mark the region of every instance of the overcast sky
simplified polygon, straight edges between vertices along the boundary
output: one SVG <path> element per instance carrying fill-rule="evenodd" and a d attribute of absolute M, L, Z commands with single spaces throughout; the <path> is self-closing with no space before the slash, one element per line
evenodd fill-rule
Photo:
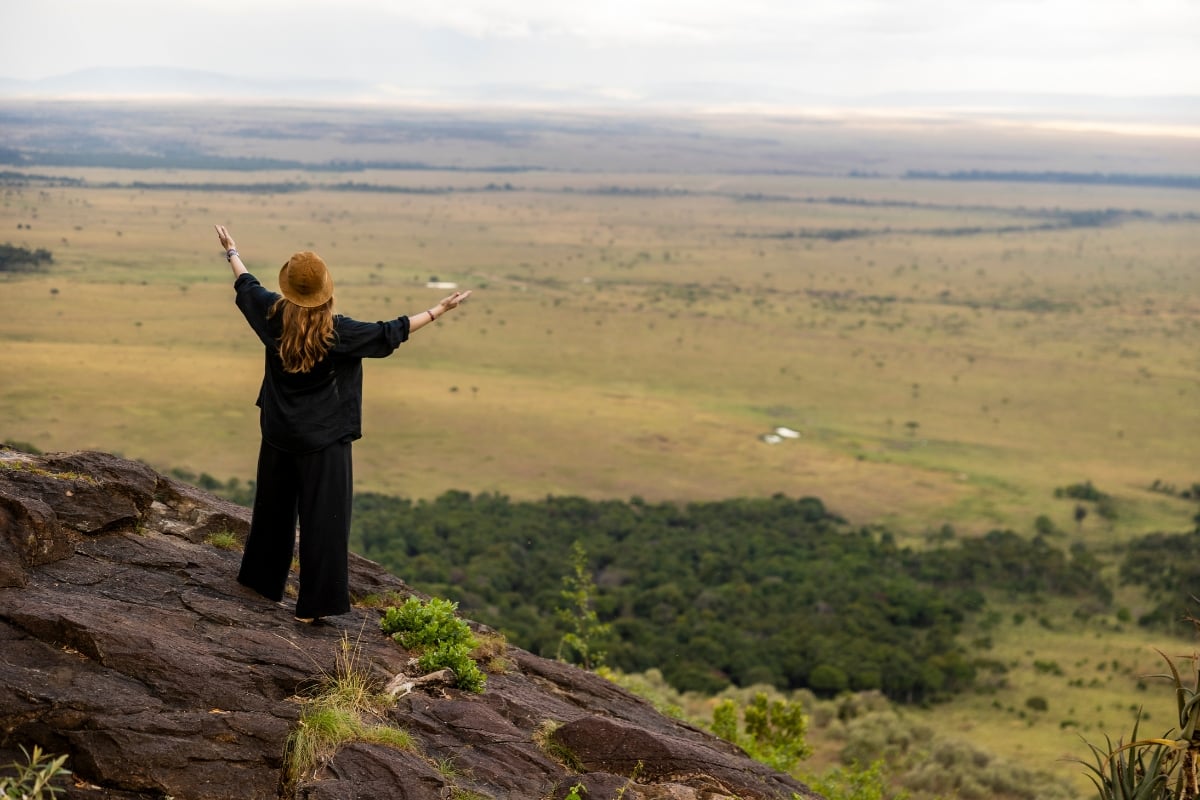
<path fill-rule="evenodd" d="M 896 92 L 1001 92 L 1144 96 L 1200 93 L 1200 0 L 625 0 L 118 0 L 4 0 L 0 12 L 0 78 L 38 79 L 92 67 L 172 66 L 256 78 L 316 78 L 365 80 L 403 95 L 419 96 L 438 87 L 519 84 L 558 89 L 585 87 L 619 98 L 670 85 L 777 87 L 799 95 L 849 97 Z"/>

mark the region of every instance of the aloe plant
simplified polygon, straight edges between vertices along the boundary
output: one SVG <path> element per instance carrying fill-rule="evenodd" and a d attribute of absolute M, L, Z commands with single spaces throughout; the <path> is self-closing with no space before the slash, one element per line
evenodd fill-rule
<path fill-rule="evenodd" d="M 1107 751 L 1089 743 L 1096 765 L 1085 763 L 1102 800 L 1197 800 L 1200 796 L 1200 740 L 1196 736 L 1200 715 L 1200 652 L 1188 657 L 1192 664 L 1192 681 L 1186 682 L 1172 659 L 1159 650 L 1169 669 L 1169 674 L 1151 676 L 1170 679 L 1174 684 L 1178 716 L 1178 728 L 1167 731 L 1163 737 L 1138 739 L 1139 720 L 1135 720 L 1130 743 L 1114 746 L 1106 736 Z"/>

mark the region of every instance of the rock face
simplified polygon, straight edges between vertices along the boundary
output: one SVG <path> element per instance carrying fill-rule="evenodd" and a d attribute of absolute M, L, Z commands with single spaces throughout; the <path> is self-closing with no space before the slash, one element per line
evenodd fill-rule
<path fill-rule="evenodd" d="M 240 550 L 217 547 L 211 535 L 226 532 L 244 540 L 250 512 L 124 459 L 90 452 L 33 456 L 0 448 L 0 764 L 19 760 L 19 744 L 69 756 L 67 797 L 226 799 L 280 797 L 287 739 L 298 724 L 303 693 L 333 671 L 344 638 L 356 644 L 360 661 L 382 684 L 407 669 L 410 655 L 378 631 L 379 611 L 363 606 L 318 628 L 295 621 L 290 601 L 274 604 L 235 583 Z M 572 790 L 589 799 L 817 798 L 802 784 L 747 758 L 739 749 L 694 727 L 661 716 L 648 704 L 596 675 L 509 647 L 510 670 L 490 676 L 486 692 L 478 696 L 425 683 L 397 701 L 387 720 L 413 735 L 415 748 L 405 751 L 363 742 L 346 743 L 294 787 L 296 797 L 329 800 L 340 798 L 560 800 Z M 371 562 L 352 556 L 351 583 L 354 596 L 413 590 Z"/>

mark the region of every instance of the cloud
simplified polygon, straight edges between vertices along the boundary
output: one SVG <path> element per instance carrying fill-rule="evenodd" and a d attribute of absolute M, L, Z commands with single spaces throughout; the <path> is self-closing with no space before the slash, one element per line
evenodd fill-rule
<path fill-rule="evenodd" d="M 563 37 L 592 46 L 621 46 L 653 43 L 663 45 L 712 42 L 719 33 L 705 20 L 714 18 L 711 7 L 705 14 L 705 1 L 689 4 L 673 0 L 608 0 L 602 3 L 577 3 L 528 0 L 509 1 L 481 0 L 397 5 L 360 0 L 358 4 L 374 6 L 381 12 L 429 28 L 441 28 L 476 39 L 549 39 Z M 708 0 L 708 5 L 715 8 L 722 4 Z"/>
<path fill-rule="evenodd" d="M 389 83 L 411 91 L 430 85 L 553 81 L 637 93 L 652 85 L 680 82 L 771 85 L 793 92 L 862 94 L 885 91 L 1031 91 L 1146 94 L 1200 93 L 1200 3 L 1190 0 L 844 0 L 834 3 L 797 0 L 613 0 L 585 3 L 560 0 L 172 0 L 40 0 L 6 4 L 0 12 L 0 77 L 38 78 L 91 66 L 165 65 L 261 77 L 349 78 Z"/>

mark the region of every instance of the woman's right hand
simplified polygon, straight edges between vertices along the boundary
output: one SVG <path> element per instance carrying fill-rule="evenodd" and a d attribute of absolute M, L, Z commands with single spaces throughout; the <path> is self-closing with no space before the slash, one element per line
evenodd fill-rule
<path fill-rule="evenodd" d="M 223 225 L 214 225 L 222 248 L 227 252 L 231 249 L 236 249 L 236 245 L 232 237 Z"/>
<path fill-rule="evenodd" d="M 236 245 L 232 237 L 224 226 L 220 225 L 214 225 L 221 245 L 225 251 L 225 255 L 229 263 L 235 278 L 238 278 L 247 271 L 236 249 Z"/>

